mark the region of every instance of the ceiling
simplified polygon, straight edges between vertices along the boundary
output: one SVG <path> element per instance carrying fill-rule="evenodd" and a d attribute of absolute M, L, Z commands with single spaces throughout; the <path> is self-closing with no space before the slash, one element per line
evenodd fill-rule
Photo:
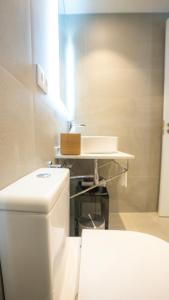
<path fill-rule="evenodd" d="M 59 0 L 59 9 L 61 14 L 86 14 L 107 13 L 150 13 L 165 12 L 169 12 L 169 0 Z"/>

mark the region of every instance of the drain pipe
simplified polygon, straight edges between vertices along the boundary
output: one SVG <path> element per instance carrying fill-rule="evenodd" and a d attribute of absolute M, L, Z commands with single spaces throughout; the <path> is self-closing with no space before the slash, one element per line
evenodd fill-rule
<path fill-rule="evenodd" d="M 95 185 L 98 185 L 99 184 L 99 180 L 98 165 L 98 159 L 94 159 L 94 181 Z"/>

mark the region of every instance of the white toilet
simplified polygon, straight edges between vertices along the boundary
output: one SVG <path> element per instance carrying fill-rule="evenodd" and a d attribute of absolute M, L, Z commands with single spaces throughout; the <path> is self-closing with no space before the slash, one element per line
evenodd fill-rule
<path fill-rule="evenodd" d="M 121 231 L 114 231 L 84 230 L 82 238 L 68 237 L 69 231 L 69 171 L 65 169 L 40 169 L 17 181 L 0 192 L 0 255 L 6 300 L 127 300 L 169 300 L 169 243 L 149 235 L 135 232 Z"/>

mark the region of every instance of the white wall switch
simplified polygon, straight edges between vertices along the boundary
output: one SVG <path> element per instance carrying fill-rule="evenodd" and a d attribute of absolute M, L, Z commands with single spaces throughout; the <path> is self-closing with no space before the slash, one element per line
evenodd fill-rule
<path fill-rule="evenodd" d="M 48 81 L 45 73 L 41 66 L 37 64 L 36 67 L 36 80 L 37 84 L 44 93 L 47 94 L 48 92 Z"/>

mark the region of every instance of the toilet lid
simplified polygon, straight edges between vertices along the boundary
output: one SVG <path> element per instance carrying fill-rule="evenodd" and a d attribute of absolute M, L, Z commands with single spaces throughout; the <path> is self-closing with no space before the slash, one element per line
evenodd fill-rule
<path fill-rule="evenodd" d="M 169 300 L 169 243 L 150 235 L 136 232 L 109 230 L 105 231 L 97 230 L 83 230 L 82 239 L 82 245 L 80 271 L 78 300 L 144 300 Z"/>

